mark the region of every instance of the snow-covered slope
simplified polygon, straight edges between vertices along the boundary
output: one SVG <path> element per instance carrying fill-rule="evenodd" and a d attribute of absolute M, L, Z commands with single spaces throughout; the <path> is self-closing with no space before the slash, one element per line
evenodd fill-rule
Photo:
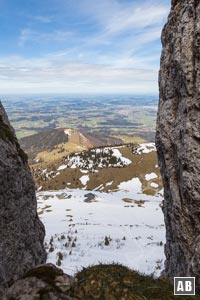
<path fill-rule="evenodd" d="M 138 178 L 133 178 L 132 181 L 121 183 L 118 191 L 106 193 L 94 191 L 87 191 L 78 189 L 40 192 L 37 194 L 38 200 L 38 210 L 41 218 L 46 228 L 46 245 L 48 249 L 48 261 L 59 264 L 67 273 L 73 274 L 78 270 L 85 266 L 102 262 L 118 262 L 145 273 L 158 275 L 163 267 L 164 255 L 163 245 L 165 241 L 164 221 L 161 209 L 161 205 L 162 195 L 151 196 L 142 194 L 141 183 Z"/>

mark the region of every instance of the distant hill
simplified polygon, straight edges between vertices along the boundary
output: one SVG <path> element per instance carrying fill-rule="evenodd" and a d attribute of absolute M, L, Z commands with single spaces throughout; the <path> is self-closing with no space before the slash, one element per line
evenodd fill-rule
<path fill-rule="evenodd" d="M 20 139 L 20 143 L 25 152 L 27 153 L 32 164 L 34 159 L 39 160 L 50 161 L 58 159 L 67 154 L 72 153 L 76 151 L 87 150 L 94 147 L 99 147 L 111 145 L 115 145 L 123 143 L 122 139 L 118 138 L 111 137 L 102 133 L 88 133 L 84 131 L 73 130 L 71 129 L 58 128 L 53 130 L 45 131 L 26 137 Z"/>
<path fill-rule="evenodd" d="M 38 153 L 47 150 L 52 151 L 55 146 L 56 145 L 68 142 L 69 138 L 67 134 L 65 134 L 64 129 L 56 129 L 48 131 L 42 132 L 26 137 L 20 139 L 20 142 L 21 146 L 27 154 L 28 154 L 29 158 L 34 158 L 37 154 Z"/>

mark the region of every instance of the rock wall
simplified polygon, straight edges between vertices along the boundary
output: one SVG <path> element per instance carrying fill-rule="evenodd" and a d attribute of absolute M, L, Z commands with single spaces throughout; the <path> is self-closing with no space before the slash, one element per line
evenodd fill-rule
<path fill-rule="evenodd" d="M 169 277 L 178 276 L 196 276 L 197 286 L 200 287 L 200 2 L 196 0 L 173 0 L 170 15 L 162 33 L 162 41 L 163 49 L 161 59 L 161 65 L 159 77 L 160 98 L 157 125 L 156 144 L 158 153 L 158 157 L 164 186 L 164 205 L 163 209 L 166 227 L 166 243 L 165 250 L 166 258 L 164 274 Z"/>
<path fill-rule="evenodd" d="M 0 293 L 6 288 L 23 275 L 27 271 L 33 267 L 46 261 L 46 254 L 43 243 L 45 232 L 44 226 L 40 221 L 37 214 L 37 207 L 34 184 L 28 165 L 27 156 L 20 147 L 13 129 L 10 125 L 5 110 L 0 102 Z"/>

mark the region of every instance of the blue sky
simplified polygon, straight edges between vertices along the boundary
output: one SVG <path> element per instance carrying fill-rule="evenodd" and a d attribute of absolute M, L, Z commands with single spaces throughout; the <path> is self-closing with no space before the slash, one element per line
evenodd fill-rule
<path fill-rule="evenodd" d="M 161 30 L 167 19 L 170 7 L 170 0 L 150 0 L 146 1 L 136 0 L 32 0 L 0 0 L 0 18 L 1 22 L 0 31 L 0 93 L 121 93 L 131 93 L 135 94 L 154 93 L 158 92 L 157 77 L 159 66 L 161 46 L 160 39 Z"/>

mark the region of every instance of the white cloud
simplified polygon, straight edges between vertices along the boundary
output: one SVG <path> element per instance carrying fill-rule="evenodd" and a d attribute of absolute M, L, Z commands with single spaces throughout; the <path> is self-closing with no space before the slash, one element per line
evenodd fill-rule
<path fill-rule="evenodd" d="M 139 28 L 144 28 L 149 26 L 158 25 L 166 17 L 168 10 L 168 9 L 164 7 L 160 7 L 143 5 L 141 7 L 131 8 L 127 8 L 123 10 L 118 12 L 118 14 L 109 19 L 106 25 L 106 32 L 109 34 L 117 34 L 122 33 L 125 31 L 134 29 L 135 30 Z"/>
<path fill-rule="evenodd" d="M 20 46 L 24 46 L 26 42 L 30 42 L 42 43 L 48 41 L 53 41 L 51 42 L 58 41 L 56 42 L 66 41 L 68 37 L 72 36 L 72 32 L 69 31 L 55 30 L 51 32 L 45 33 L 47 32 L 41 32 L 33 30 L 27 28 L 22 30 L 21 31 L 19 38 L 19 44 Z"/>
<path fill-rule="evenodd" d="M 133 1 L 130 5 L 125 1 L 107 0 L 97 1 L 83 0 L 81 9 L 91 18 L 94 18 L 100 25 L 100 29 L 95 34 L 81 38 L 81 47 L 85 47 L 81 50 L 83 59 L 89 56 L 94 58 L 98 63 L 111 64 L 120 67 L 150 68 L 159 66 L 160 54 L 161 45 L 159 42 L 163 25 L 166 21 L 169 10 L 169 5 L 170 1 L 165 1 L 163 5 L 160 1 L 143 1 L 145 2 Z M 152 58 L 152 54 L 148 54 L 148 51 L 155 48 L 155 53 L 153 60 Z M 157 45 L 149 45 L 149 43 L 157 43 Z M 97 51 L 92 53 L 91 49 L 95 49 Z M 111 47 L 112 51 L 107 50 Z M 75 54 L 77 49 L 74 49 Z"/>
<path fill-rule="evenodd" d="M 137 1 L 134 1 L 127 3 L 127 1 L 108 0 L 94 1 L 87 0 L 83 0 L 81 8 L 83 12 L 84 12 L 97 20 L 102 27 L 104 31 L 107 35 L 115 35 L 123 33 L 124 31 L 141 29 L 150 26 L 156 26 L 165 21 L 169 11 L 169 3 L 161 4 L 161 1 L 145 1 L 141 2 Z"/>
<path fill-rule="evenodd" d="M 9 57 L 0 62 L 0 92 L 3 93 L 18 92 L 47 92 L 45 93 L 53 92 L 57 93 L 66 92 L 108 92 L 119 93 L 123 92 L 130 93 L 140 93 L 151 92 L 153 93 L 157 91 L 157 73 L 155 70 L 116 68 L 112 66 L 93 64 L 89 64 L 65 61 L 58 61 L 45 59 L 37 59 L 29 60 L 18 57 Z"/>

